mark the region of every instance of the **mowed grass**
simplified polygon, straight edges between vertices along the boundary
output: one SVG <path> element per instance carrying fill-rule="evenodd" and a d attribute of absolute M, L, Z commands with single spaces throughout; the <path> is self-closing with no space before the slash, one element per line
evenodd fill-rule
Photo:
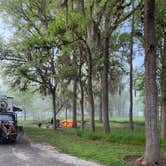
<path fill-rule="evenodd" d="M 46 142 L 56 147 L 60 150 L 64 152 L 69 153 L 75 156 L 77 156 L 83 159 L 94 161 L 104 165 L 127 166 L 131 165 L 127 163 L 122 159 L 126 156 L 131 155 L 139 155 L 139 156 L 143 155 L 145 141 L 144 134 L 144 125 L 143 121 L 137 121 L 135 124 L 135 128 L 134 132 L 130 132 L 128 128 L 128 123 L 125 121 L 119 120 L 114 120 L 111 124 L 111 134 L 107 135 L 103 135 L 102 127 L 100 123 L 96 123 L 96 132 L 92 133 L 87 127 L 83 132 L 79 129 L 65 128 L 61 128 L 56 131 L 51 129 L 41 128 L 37 128 L 36 122 L 34 123 L 30 122 L 22 123 L 26 125 L 24 126 L 26 135 L 36 142 Z M 166 156 L 165 152 L 166 142 L 165 140 L 161 140 L 162 152 L 162 156 Z M 88 126 L 88 121 L 85 125 Z"/>

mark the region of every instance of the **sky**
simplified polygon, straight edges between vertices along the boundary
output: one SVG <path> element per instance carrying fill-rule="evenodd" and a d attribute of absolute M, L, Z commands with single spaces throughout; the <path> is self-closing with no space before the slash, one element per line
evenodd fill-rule
<path fill-rule="evenodd" d="M 2 19 L 1 18 L 0 16 L 0 38 L 1 36 L 4 42 L 8 42 L 9 39 L 12 35 L 12 30 L 13 32 L 12 28 L 11 28 L 5 24 L 4 24 Z"/>
<path fill-rule="evenodd" d="M 4 24 L 2 19 L 1 18 L 0 16 L 0 39 L 1 37 L 4 42 L 8 42 L 9 38 L 13 35 L 12 34 L 8 26 Z M 5 86 L 2 79 L 0 78 L 0 92 L 3 88 L 3 90 L 6 90 L 7 87 Z M 1 73 L 0 72 L 0 77 L 1 77 Z"/>

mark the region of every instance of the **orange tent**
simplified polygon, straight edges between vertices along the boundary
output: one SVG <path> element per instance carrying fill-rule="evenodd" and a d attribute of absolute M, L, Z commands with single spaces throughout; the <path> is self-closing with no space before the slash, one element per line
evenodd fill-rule
<path fill-rule="evenodd" d="M 71 120 L 66 120 L 68 121 L 64 120 L 61 120 L 60 123 L 61 126 L 64 127 L 72 127 L 72 123 L 73 124 Z"/>

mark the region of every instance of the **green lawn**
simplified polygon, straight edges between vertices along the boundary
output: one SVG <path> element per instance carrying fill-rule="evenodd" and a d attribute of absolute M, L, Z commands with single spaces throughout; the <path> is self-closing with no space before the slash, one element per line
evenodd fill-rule
<path fill-rule="evenodd" d="M 29 122 L 23 123 L 24 125 L 26 135 L 30 137 L 33 141 L 40 142 L 46 142 L 54 146 L 63 151 L 79 157 L 83 159 L 95 161 L 102 164 L 106 165 L 127 166 L 131 165 L 127 163 L 122 159 L 128 155 L 142 155 L 144 150 L 144 145 L 145 141 L 144 134 L 144 126 L 142 121 L 137 121 L 134 132 L 129 132 L 128 128 L 128 124 L 124 121 L 120 120 L 120 122 L 117 121 L 111 122 L 111 134 L 105 136 L 102 131 L 101 126 L 98 122 L 97 124 L 97 128 L 95 133 L 90 132 L 87 128 L 84 132 L 79 129 L 65 128 L 61 128 L 56 131 L 51 130 L 53 129 L 37 128 L 35 123 Z M 162 140 L 161 143 L 162 151 L 162 155 L 166 157 L 165 149 L 166 145 L 166 141 Z"/>

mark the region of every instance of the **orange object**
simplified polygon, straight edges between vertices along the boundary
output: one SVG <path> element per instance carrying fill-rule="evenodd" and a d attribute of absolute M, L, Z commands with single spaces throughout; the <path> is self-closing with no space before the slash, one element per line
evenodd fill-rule
<path fill-rule="evenodd" d="M 72 127 L 72 123 L 73 124 L 71 120 L 67 120 L 66 122 L 66 120 L 62 120 L 61 122 L 60 120 L 60 125 L 64 127 Z"/>

